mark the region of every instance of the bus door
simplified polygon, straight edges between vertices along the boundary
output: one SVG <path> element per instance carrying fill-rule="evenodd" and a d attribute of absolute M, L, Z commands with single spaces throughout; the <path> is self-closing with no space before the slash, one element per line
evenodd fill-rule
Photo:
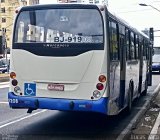
<path fill-rule="evenodd" d="M 140 48 L 139 50 L 140 64 L 140 73 L 139 86 L 139 93 L 143 92 L 142 91 L 142 84 L 143 70 L 143 41 L 141 37 L 139 40 L 139 44 Z"/>
<path fill-rule="evenodd" d="M 110 54 L 109 52 L 110 56 L 110 100 L 113 100 L 113 103 L 114 101 L 117 107 L 117 111 L 119 109 L 118 104 L 119 99 L 120 85 L 120 66 L 119 53 L 118 36 L 118 32 L 117 23 L 113 21 L 109 21 L 109 38 Z"/>
<path fill-rule="evenodd" d="M 147 70 L 147 63 L 146 54 L 146 50 L 147 46 L 146 48 L 146 43 L 144 39 L 143 38 L 142 44 L 141 48 L 142 46 L 142 54 L 141 52 L 142 58 L 142 84 L 144 89 L 145 87 L 145 86 L 146 82 L 145 84 L 147 77 L 147 72 L 146 74 Z"/>
<path fill-rule="evenodd" d="M 119 24 L 119 48 L 120 52 L 119 50 L 120 56 L 120 86 L 119 101 L 119 108 L 123 108 L 124 107 L 125 91 L 125 87 L 126 71 L 126 52 L 125 54 L 126 49 L 125 46 L 126 48 L 125 43 L 125 28 L 124 26 Z"/>

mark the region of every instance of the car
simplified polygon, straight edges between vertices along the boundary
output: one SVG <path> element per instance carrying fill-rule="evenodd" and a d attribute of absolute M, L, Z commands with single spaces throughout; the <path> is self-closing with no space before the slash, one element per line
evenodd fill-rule
<path fill-rule="evenodd" d="M 0 61 L 0 73 L 3 73 L 8 72 L 9 66 L 9 60 L 4 58 L 1 58 Z"/>
<path fill-rule="evenodd" d="M 155 54 L 154 56 L 153 54 L 152 61 L 152 71 L 158 71 L 160 74 L 160 55 Z"/>

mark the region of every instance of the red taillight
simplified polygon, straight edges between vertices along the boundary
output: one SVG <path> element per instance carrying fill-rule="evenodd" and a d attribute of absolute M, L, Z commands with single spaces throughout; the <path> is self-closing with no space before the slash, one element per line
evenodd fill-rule
<path fill-rule="evenodd" d="M 106 76 L 102 75 L 99 76 L 99 81 L 103 83 L 104 82 L 106 82 Z"/>
<path fill-rule="evenodd" d="M 16 77 L 16 73 L 15 72 L 11 72 L 10 74 L 10 78 L 13 79 L 17 78 Z"/>
<path fill-rule="evenodd" d="M 17 86 L 18 82 L 16 79 L 13 79 L 12 81 L 12 85 L 15 86 Z"/>
<path fill-rule="evenodd" d="M 98 83 L 96 86 L 98 90 L 103 90 L 104 86 L 102 83 Z"/>

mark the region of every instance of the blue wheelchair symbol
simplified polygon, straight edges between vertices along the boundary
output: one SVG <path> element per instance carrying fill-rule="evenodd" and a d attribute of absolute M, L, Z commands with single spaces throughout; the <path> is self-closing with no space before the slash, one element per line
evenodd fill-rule
<path fill-rule="evenodd" d="M 24 95 L 31 96 L 35 96 L 36 94 L 36 84 L 32 83 L 25 83 L 24 86 Z"/>

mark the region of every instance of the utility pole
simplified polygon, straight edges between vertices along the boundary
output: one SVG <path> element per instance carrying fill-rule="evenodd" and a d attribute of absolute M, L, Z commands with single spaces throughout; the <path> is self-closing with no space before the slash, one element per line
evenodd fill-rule
<path fill-rule="evenodd" d="M 2 23 L 1 18 L 1 10 L 0 12 L 0 55 L 4 54 L 3 53 L 2 46 L 2 34 L 1 21 Z M 0 11 L 1 9 L 1 0 L 0 1 Z"/>
<path fill-rule="evenodd" d="M 152 84 L 152 58 L 153 52 L 154 38 L 154 32 L 153 28 L 150 28 L 149 31 L 150 44 L 149 47 L 149 70 L 148 81 L 148 85 L 151 86 Z"/>

